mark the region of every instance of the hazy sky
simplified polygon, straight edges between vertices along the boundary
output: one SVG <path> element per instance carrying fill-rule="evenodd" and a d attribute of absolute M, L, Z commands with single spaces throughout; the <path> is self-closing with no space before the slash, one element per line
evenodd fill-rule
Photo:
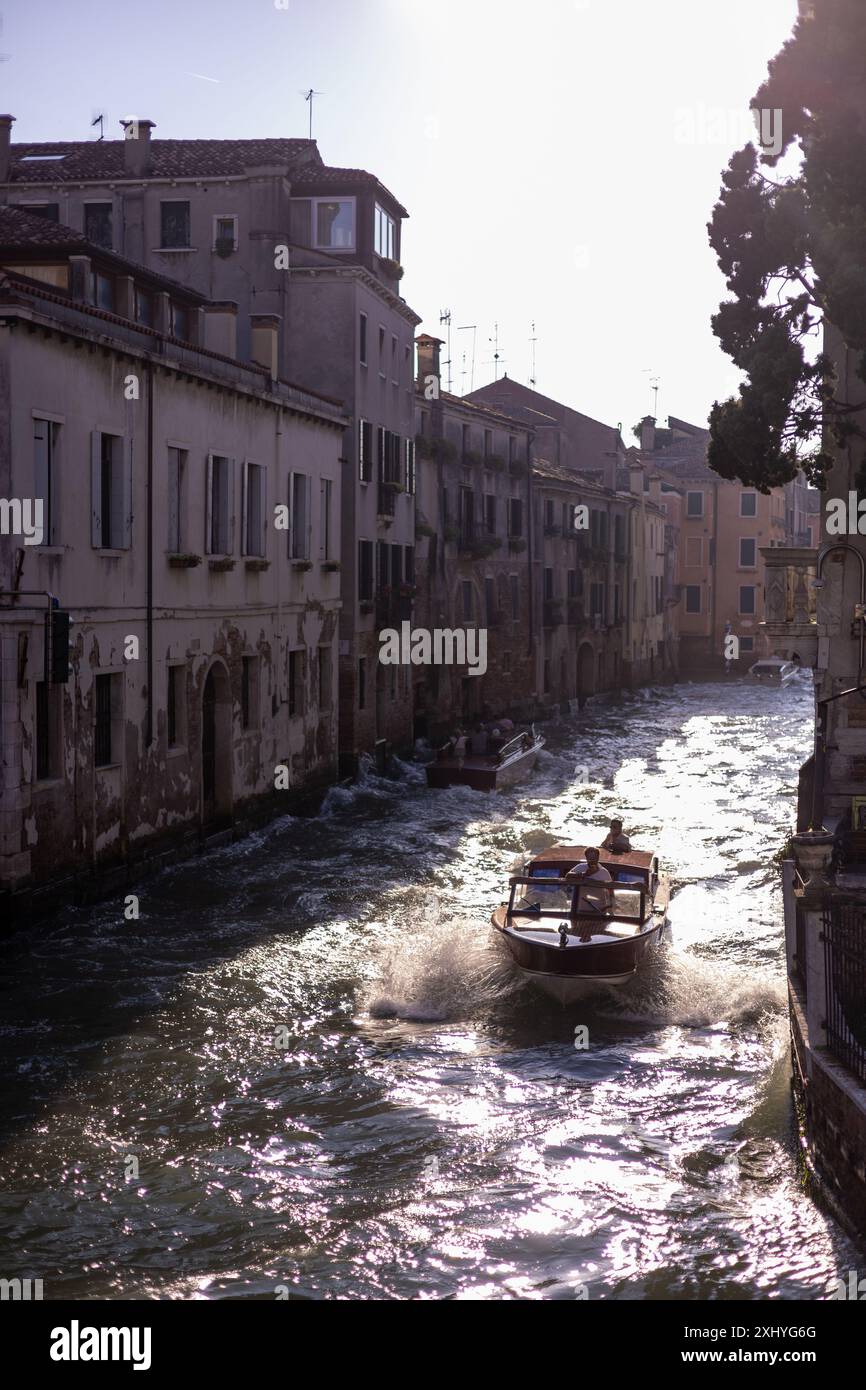
<path fill-rule="evenodd" d="M 0 109 L 16 115 L 15 140 L 88 139 L 93 112 L 107 110 L 106 136 L 118 138 L 120 116 L 134 114 L 157 122 L 156 139 L 306 136 L 308 112 L 300 91 L 317 88 L 313 131 L 326 162 L 373 170 L 410 211 L 403 245 L 403 294 L 436 334 L 441 310 L 452 310 L 453 389 L 470 389 L 473 333 L 456 328 L 476 324 L 474 385 L 493 379 L 494 324 L 498 322 L 502 370 L 526 383 L 530 373 L 531 322 L 536 322 L 538 389 L 612 424 L 622 421 L 625 433 L 651 406 L 650 376 L 660 377 L 659 410 L 703 423 L 713 399 L 733 392 L 738 375 L 716 345 L 708 321 L 725 289 L 704 231 L 730 153 L 749 137 L 748 101 L 795 21 L 797 0 L 439 0 L 147 0 L 145 4 L 3 0 Z"/>

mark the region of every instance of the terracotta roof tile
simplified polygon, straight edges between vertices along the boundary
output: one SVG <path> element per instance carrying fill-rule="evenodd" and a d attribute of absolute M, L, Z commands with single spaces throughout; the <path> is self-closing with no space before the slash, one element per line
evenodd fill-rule
<path fill-rule="evenodd" d="M 153 178 L 224 177 L 241 175 L 250 167 L 271 164 L 299 167 L 308 162 L 322 163 L 315 142 L 306 139 L 172 140 L 151 139 L 148 176 Z M 125 168 L 124 140 L 93 142 L 12 143 L 9 183 L 49 183 L 121 180 L 130 177 Z M 44 157 L 57 154 L 64 157 L 56 160 Z M 36 157 L 32 163 L 26 156 Z"/>

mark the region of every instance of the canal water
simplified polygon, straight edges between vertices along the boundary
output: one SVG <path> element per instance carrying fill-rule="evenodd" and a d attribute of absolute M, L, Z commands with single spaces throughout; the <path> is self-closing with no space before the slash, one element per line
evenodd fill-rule
<path fill-rule="evenodd" d="M 580 715 L 544 726 L 548 744 L 533 778 L 506 795 L 427 790 L 417 766 L 332 791 L 317 819 L 285 819 L 252 837 L 172 870 L 140 888 L 140 920 L 124 921 L 122 901 L 75 912 L 7 942 L 0 1050 L 5 1086 L 0 1154 L 0 1276 L 43 1278 L 45 1298 L 556 1299 L 824 1299 L 858 1254 L 803 1190 L 791 1109 L 780 886 L 771 860 L 791 828 L 797 768 L 810 749 L 811 692 L 731 684 L 683 684 L 592 702 Z M 657 847 L 675 882 L 671 938 L 648 973 L 623 990 L 564 1008 L 517 981 L 487 925 L 517 853 L 562 838 L 599 840 L 612 814 L 622 817 L 636 847 Z M 575 1048 L 576 1026 L 588 1028 L 588 1049 Z"/>

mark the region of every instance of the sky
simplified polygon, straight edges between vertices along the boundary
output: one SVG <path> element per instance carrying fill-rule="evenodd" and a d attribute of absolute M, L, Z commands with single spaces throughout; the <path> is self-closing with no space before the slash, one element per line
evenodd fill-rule
<path fill-rule="evenodd" d="M 286 137 L 308 134 L 307 90 L 314 87 L 313 132 L 326 163 L 371 170 L 411 212 L 403 235 L 401 292 L 423 320 L 422 330 L 448 338 L 440 314 L 451 313 L 451 386 L 459 394 L 505 373 L 527 384 L 533 372 L 538 390 L 625 431 L 654 409 L 653 382 L 658 384 L 658 419 L 674 415 L 703 425 L 713 401 L 735 393 L 739 375 L 715 342 L 709 320 L 726 291 L 705 231 L 728 159 L 751 135 L 748 103 L 796 19 L 796 0 L 476 0 L 151 0 L 141 5 L 108 5 L 87 0 L 0 0 L 0 110 L 14 114 L 13 140 L 94 139 L 91 119 L 102 109 L 107 138 L 119 138 L 121 116 L 135 115 L 156 121 L 155 138 Z"/>

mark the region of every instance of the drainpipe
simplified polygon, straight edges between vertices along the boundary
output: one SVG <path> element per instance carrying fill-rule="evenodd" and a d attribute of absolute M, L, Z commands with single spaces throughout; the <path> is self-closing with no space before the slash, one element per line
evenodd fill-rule
<path fill-rule="evenodd" d="M 533 430 L 527 437 L 527 547 L 529 612 L 528 645 L 529 655 L 533 654 L 535 639 L 535 625 L 533 539 L 533 496 L 532 473 L 533 450 L 535 435 Z M 535 666 L 537 675 L 537 660 Z"/>
<path fill-rule="evenodd" d="M 154 472 L 153 441 L 153 397 L 154 391 L 153 364 L 149 359 L 146 364 L 147 400 L 147 453 L 146 580 L 146 669 L 147 695 L 145 729 L 145 749 L 150 748 L 153 741 L 153 711 L 154 707 L 153 688 L 153 527 L 153 476 Z"/>

